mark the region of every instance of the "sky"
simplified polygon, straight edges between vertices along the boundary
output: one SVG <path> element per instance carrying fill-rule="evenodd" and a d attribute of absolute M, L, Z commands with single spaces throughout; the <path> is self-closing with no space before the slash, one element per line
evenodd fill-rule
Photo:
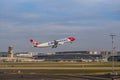
<path fill-rule="evenodd" d="M 112 40 L 110 36 L 111 34 L 115 34 L 116 36 L 114 37 L 116 49 L 120 51 L 120 4 L 120 0 L 0 0 L 0 52 L 4 52 L 8 51 L 8 46 L 12 45 L 14 47 L 14 51 L 17 52 L 54 52 L 61 51 L 82 50 L 111 50 L 112 48 Z M 68 44 L 57 46 L 59 47 L 54 49 L 50 48 L 32 48 L 32 44 L 29 41 L 31 38 L 40 42 L 40 43 L 68 37 L 72 37 L 71 36 L 76 38 L 76 42 L 75 40 L 72 44 Z"/>

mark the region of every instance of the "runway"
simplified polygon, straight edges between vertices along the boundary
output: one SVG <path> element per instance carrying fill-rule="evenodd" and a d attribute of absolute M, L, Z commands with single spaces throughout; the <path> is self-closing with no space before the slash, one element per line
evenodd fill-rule
<path fill-rule="evenodd" d="M 118 80 L 120 79 L 120 77 L 119 76 L 115 76 L 103 75 L 83 75 L 77 74 L 79 75 L 69 74 L 0 74 L 0 80 L 115 80 L 113 79 Z"/>
<path fill-rule="evenodd" d="M 112 76 L 107 73 L 99 74 L 87 74 L 83 73 L 85 74 L 77 73 L 71 73 L 68 71 L 74 70 L 71 72 L 75 71 L 76 72 L 80 70 L 84 72 L 84 71 L 93 70 L 99 70 L 97 69 L 104 70 L 111 70 L 111 67 L 86 67 L 78 68 L 66 67 L 68 68 L 62 67 L 64 68 L 60 67 L 17 67 L 19 68 L 15 67 L 3 67 L 5 68 L 1 68 L 0 71 L 0 80 L 112 80 L 112 78 L 114 78 L 113 80 L 115 79 L 116 80 L 120 80 L 120 75 L 118 75 Z M 59 73 L 55 73 L 54 75 L 54 71 L 57 72 L 61 71 L 65 71 L 67 72 Z M 115 67 L 115 70 L 120 70 L 120 67 Z M 29 74 L 24 72 L 28 71 L 29 73 Z M 41 73 L 35 73 L 36 71 L 39 72 Z M 45 74 L 44 72 L 45 70 Z M 46 72 L 47 70 L 47 74 Z M 53 73 L 50 73 L 51 72 Z"/>
<path fill-rule="evenodd" d="M 3 68 L 4 67 L 0 68 L 1 69 L 24 69 L 22 70 L 26 69 L 30 70 L 29 69 L 33 70 L 40 69 L 49 69 L 47 70 L 52 69 L 53 69 L 57 70 L 55 69 L 60 70 L 64 70 L 62 69 L 68 70 L 72 69 L 73 70 L 84 70 L 82 69 L 89 70 L 97 70 L 95 69 L 104 70 L 111 70 L 113 68 L 111 67 L 82 67 L 78 68 L 77 66 L 77 68 L 73 67 L 65 67 L 67 68 L 63 67 L 5 67 Z M 117 70 L 120 70 L 120 67 L 116 67 L 113 69 Z"/>

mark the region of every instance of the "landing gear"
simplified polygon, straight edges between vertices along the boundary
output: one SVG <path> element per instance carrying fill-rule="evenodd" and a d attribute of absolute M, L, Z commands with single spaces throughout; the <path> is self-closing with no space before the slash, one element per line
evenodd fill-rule
<path fill-rule="evenodd" d="M 58 42 L 59 41 L 54 40 L 54 46 L 53 44 L 52 48 L 57 48 Z"/>

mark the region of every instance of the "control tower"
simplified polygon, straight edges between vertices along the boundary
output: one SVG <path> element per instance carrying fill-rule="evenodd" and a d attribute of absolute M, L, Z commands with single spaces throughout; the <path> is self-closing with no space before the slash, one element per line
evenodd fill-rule
<path fill-rule="evenodd" d="M 14 54 L 13 49 L 13 48 L 14 47 L 10 46 L 8 48 L 8 56 L 9 58 L 13 58 L 13 52 Z"/>

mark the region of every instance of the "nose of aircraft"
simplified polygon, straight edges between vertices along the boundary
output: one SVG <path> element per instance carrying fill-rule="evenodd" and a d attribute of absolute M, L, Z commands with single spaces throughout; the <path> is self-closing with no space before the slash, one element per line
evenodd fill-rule
<path fill-rule="evenodd" d="M 76 39 L 74 37 L 70 37 L 68 38 L 70 41 L 74 41 Z"/>

